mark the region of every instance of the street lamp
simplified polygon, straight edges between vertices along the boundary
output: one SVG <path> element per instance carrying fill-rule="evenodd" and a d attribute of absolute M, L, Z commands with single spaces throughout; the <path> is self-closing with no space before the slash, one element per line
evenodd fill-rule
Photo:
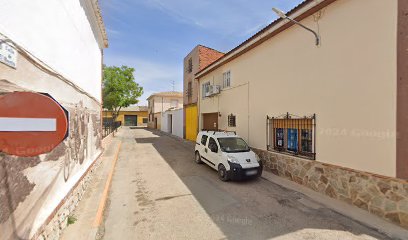
<path fill-rule="evenodd" d="M 290 21 L 297 25 L 298 25 L 314 34 L 314 35 L 316 39 L 316 45 L 317 47 L 320 43 L 320 39 L 318 34 L 313 30 L 309 28 L 295 20 L 289 17 L 282 11 L 276 8 L 272 8 L 272 9 L 280 18 L 289 20 Z"/>

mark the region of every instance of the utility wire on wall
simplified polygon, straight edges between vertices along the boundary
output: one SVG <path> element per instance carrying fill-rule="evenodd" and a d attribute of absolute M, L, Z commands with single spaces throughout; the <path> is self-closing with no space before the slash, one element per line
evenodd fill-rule
<path fill-rule="evenodd" d="M 93 100 L 99 105 L 101 105 L 100 101 L 99 101 L 94 97 L 81 88 L 77 85 L 68 79 L 63 76 L 51 67 L 36 57 L 31 53 L 16 43 L 5 35 L 1 33 L 0 32 L 0 37 L 1 35 L 2 39 L 0 39 L 0 43 L 3 43 L 10 44 L 26 59 L 36 67 L 42 71 L 61 80 L 65 83 L 69 85 L 82 94 L 86 95 L 87 96 Z"/>

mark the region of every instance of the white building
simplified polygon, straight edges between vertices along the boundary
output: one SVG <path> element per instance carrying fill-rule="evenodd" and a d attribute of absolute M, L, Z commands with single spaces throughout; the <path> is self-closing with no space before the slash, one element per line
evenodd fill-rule
<path fill-rule="evenodd" d="M 180 109 L 170 109 L 162 113 L 161 122 L 161 131 L 183 138 L 183 108 L 178 108 Z"/>
<path fill-rule="evenodd" d="M 316 31 L 321 41 L 317 46 L 315 36 L 301 27 L 283 19 L 278 19 L 196 74 L 200 85 L 199 98 L 199 129 L 217 129 L 235 131 L 246 140 L 263 159 L 265 168 L 276 174 L 336 199 L 352 204 L 404 227 L 408 227 L 408 192 L 402 189 L 408 189 L 408 87 L 408 42 L 406 38 L 408 29 L 408 1 L 370 0 L 306 0 L 286 14 L 290 17 Z M 383 204 L 376 207 L 375 202 L 389 201 L 399 207 L 391 210 Z M 387 186 L 396 186 L 391 190 L 372 192 L 371 189 L 380 189 L 385 182 Z M 398 199 L 390 199 L 391 194 L 400 194 Z M 393 213 L 400 216 L 393 219 Z"/>
<path fill-rule="evenodd" d="M 12 155 L 0 155 L 0 166 L 5 166 L 0 175 L 0 239 L 35 239 L 41 236 L 47 239 L 58 239 L 59 229 L 67 225 L 53 220 L 63 210 L 69 213 L 72 202 L 71 196 L 80 184 L 85 175 L 102 152 L 101 142 L 102 138 L 101 123 L 101 90 L 103 50 L 108 44 L 107 38 L 97 0 L 20 0 L 14 1 L 0 0 L 0 38 L 2 42 L 0 50 L 0 96 L 15 91 L 26 91 L 49 94 L 64 108 L 69 112 L 69 121 L 68 137 L 50 152 L 37 156 L 24 158 Z M 6 55 L 5 49 L 11 50 Z M 1 142 L 8 139 L 0 139 Z M 71 156 L 77 156 L 76 160 Z"/>

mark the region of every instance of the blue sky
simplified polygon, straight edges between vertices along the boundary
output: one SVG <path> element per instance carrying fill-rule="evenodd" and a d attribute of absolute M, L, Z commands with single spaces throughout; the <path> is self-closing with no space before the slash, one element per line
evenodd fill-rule
<path fill-rule="evenodd" d="M 277 18 L 271 10 L 272 7 L 277 7 L 286 12 L 303 1 L 301 0 L 202 0 L 198 1 L 178 0 L 100 0 L 103 15 L 109 41 L 109 48 L 105 50 L 104 60 L 106 65 L 127 65 L 135 68 L 135 80 L 144 87 L 144 94 L 140 99 L 139 105 L 146 105 L 146 99 L 151 93 L 172 90 L 172 81 L 175 81 L 175 91 L 182 91 L 183 71 L 183 59 L 196 45 L 201 44 L 225 52 L 232 49 Z"/>

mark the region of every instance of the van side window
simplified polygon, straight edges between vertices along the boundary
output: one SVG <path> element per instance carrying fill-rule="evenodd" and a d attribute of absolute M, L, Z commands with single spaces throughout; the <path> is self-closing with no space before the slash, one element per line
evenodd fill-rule
<path fill-rule="evenodd" d="M 207 135 L 203 135 L 201 139 L 201 144 L 205 146 L 207 141 L 208 137 Z"/>
<path fill-rule="evenodd" d="M 216 153 L 218 150 L 218 146 L 216 142 L 213 138 L 211 138 L 209 139 L 208 148 L 210 149 L 214 148 Z"/>

